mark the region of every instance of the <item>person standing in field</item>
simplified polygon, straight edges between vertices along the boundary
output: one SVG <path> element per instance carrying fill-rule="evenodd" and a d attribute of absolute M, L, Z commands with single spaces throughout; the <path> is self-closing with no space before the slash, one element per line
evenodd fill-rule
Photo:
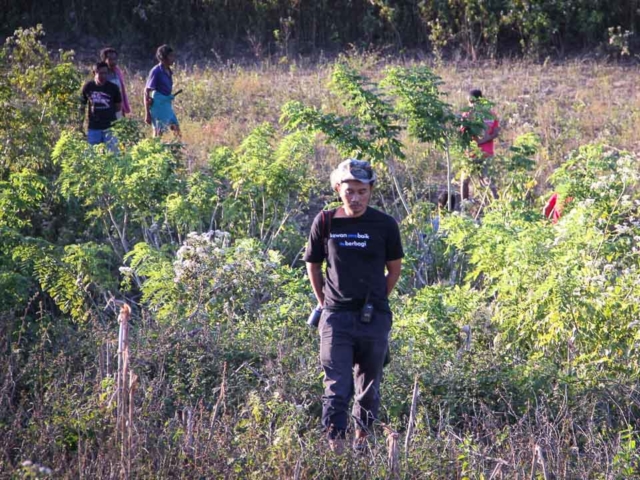
<path fill-rule="evenodd" d="M 172 94 L 173 86 L 173 72 L 171 68 L 175 61 L 175 54 L 172 48 L 167 45 L 163 45 L 157 48 L 156 57 L 159 63 L 150 70 L 144 92 L 145 118 L 145 122 L 153 127 L 154 138 L 160 136 L 165 132 L 167 128 L 171 129 L 177 137 L 181 136 L 178 120 L 173 109 L 172 101 L 176 97 Z"/>
<path fill-rule="evenodd" d="M 455 210 L 456 204 L 456 198 L 455 194 L 451 194 L 449 198 L 446 191 L 444 191 L 439 194 L 437 201 L 437 211 L 435 216 L 431 220 L 432 227 L 433 233 L 437 233 L 439 229 L 440 225 L 440 220 L 443 212 L 451 212 Z"/>
<path fill-rule="evenodd" d="M 326 430 L 330 448 L 338 454 L 344 450 L 349 415 L 348 408 L 355 391 L 352 413 L 357 422 L 353 446 L 358 451 L 367 446 L 367 437 L 380 407 L 380 386 L 392 320 L 388 297 L 400 276 L 403 251 L 398 224 L 391 216 L 369 206 L 376 175 L 367 161 L 349 159 L 342 162 L 330 175 L 331 185 L 342 201 L 342 206 L 332 211 L 320 212 L 313 222 L 304 258 L 312 288 L 322 311 L 318 327 L 320 338 L 320 358 L 324 373 L 324 386 L 322 423 Z M 326 278 L 322 274 L 322 264 L 327 261 Z"/>
<path fill-rule="evenodd" d="M 498 136 L 500 132 L 500 126 L 498 118 L 494 111 L 486 109 L 477 108 L 484 100 L 482 91 L 477 89 L 470 90 L 468 99 L 470 110 L 464 115 L 473 118 L 481 114 L 482 118 L 477 118 L 484 123 L 484 129 L 481 135 L 474 138 L 475 143 L 480 151 L 479 154 L 474 153 L 470 153 L 472 162 L 480 168 L 480 175 L 479 179 L 482 186 L 489 188 L 494 198 L 498 198 L 497 188 L 489 174 L 490 163 L 495 153 L 494 148 L 494 141 Z M 469 186 L 471 177 L 463 172 L 461 182 L 461 200 L 465 200 L 469 198 Z"/>
<path fill-rule="evenodd" d="M 130 113 L 130 107 L 126 90 L 124 76 L 121 70 L 118 66 L 118 53 L 114 48 L 108 47 L 101 50 L 100 53 L 101 60 L 107 64 L 108 70 L 107 80 L 115 85 L 119 88 L 122 100 L 122 106 L 121 111 L 116 113 L 118 119 L 122 118 Z"/>
<path fill-rule="evenodd" d="M 108 65 L 104 62 L 97 62 L 93 67 L 94 78 L 83 85 L 81 92 L 81 107 L 82 123 L 84 123 L 87 105 L 89 106 L 87 139 L 90 145 L 105 143 L 110 150 L 117 150 L 117 141 L 109 129 L 116 119 L 116 115 L 121 109 L 122 101 L 120 91 L 117 86 L 107 80 L 108 72 Z"/>

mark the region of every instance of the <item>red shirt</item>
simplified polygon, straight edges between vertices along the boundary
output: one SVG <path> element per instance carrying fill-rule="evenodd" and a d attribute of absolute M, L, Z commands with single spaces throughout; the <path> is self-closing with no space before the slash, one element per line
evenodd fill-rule
<path fill-rule="evenodd" d="M 490 135 L 494 134 L 499 127 L 499 122 L 496 116 L 492 111 L 493 118 L 488 118 L 484 120 L 486 132 Z M 494 138 L 482 144 L 478 145 L 485 155 L 486 156 L 494 156 Z"/>
<path fill-rule="evenodd" d="M 499 128 L 499 122 L 495 113 L 491 110 L 491 118 L 484 119 L 485 128 L 485 132 L 490 135 L 494 134 L 497 128 Z M 485 157 L 494 155 L 494 138 L 482 144 L 478 144 L 479 149 L 483 152 Z M 462 118 L 467 118 L 472 115 L 472 111 L 467 111 L 462 114 Z M 464 127 L 461 127 L 460 131 L 463 132 L 464 131 Z"/>

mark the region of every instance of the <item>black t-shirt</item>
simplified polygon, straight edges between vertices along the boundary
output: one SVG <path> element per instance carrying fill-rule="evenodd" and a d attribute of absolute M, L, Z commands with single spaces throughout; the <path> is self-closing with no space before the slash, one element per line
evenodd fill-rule
<path fill-rule="evenodd" d="M 88 128 L 94 130 L 104 130 L 110 128 L 112 123 L 116 120 L 116 110 L 115 105 L 122 102 L 120 90 L 116 85 L 111 82 L 106 82 L 102 85 L 98 85 L 94 79 L 85 83 L 81 91 L 82 97 L 82 102 L 85 106 L 89 102 L 89 124 Z"/>
<path fill-rule="evenodd" d="M 326 280 L 324 286 L 325 308 L 329 310 L 358 310 L 363 306 L 367 296 L 377 310 L 389 312 L 386 288 L 385 268 L 386 262 L 400 259 L 404 256 L 398 225 L 394 218 L 369 206 L 362 216 L 351 218 L 332 218 L 329 231 Z M 321 263 L 325 258 L 322 212 L 316 216 L 312 226 L 304 260 L 310 263 Z"/>

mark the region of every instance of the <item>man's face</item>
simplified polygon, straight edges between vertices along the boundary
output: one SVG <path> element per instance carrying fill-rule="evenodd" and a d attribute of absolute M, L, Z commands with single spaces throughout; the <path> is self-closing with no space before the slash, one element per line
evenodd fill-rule
<path fill-rule="evenodd" d="M 355 216 L 361 215 L 365 212 L 370 200 L 372 191 L 372 185 L 353 180 L 349 180 L 340 184 L 338 191 L 341 200 L 345 209 Z"/>
<path fill-rule="evenodd" d="M 117 59 L 118 55 L 114 52 L 111 52 L 106 55 L 105 61 L 109 66 L 109 68 L 113 70 L 114 68 L 117 64 Z"/>
<path fill-rule="evenodd" d="M 163 63 L 166 66 L 170 67 L 174 64 L 175 60 L 175 53 L 173 52 L 171 52 L 164 58 Z"/>
<path fill-rule="evenodd" d="M 94 79 L 97 84 L 100 85 L 104 84 L 107 80 L 108 71 L 107 67 L 99 67 L 94 73 Z"/>

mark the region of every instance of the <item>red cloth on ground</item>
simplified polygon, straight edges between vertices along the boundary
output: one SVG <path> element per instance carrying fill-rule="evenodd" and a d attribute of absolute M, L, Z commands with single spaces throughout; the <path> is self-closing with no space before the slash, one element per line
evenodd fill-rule
<path fill-rule="evenodd" d="M 558 193 L 554 193 L 550 198 L 546 204 L 544 208 L 544 213 L 545 217 L 551 220 L 554 224 L 557 223 L 561 216 L 561 211 L 560 206 L 558 203 Z"/>

